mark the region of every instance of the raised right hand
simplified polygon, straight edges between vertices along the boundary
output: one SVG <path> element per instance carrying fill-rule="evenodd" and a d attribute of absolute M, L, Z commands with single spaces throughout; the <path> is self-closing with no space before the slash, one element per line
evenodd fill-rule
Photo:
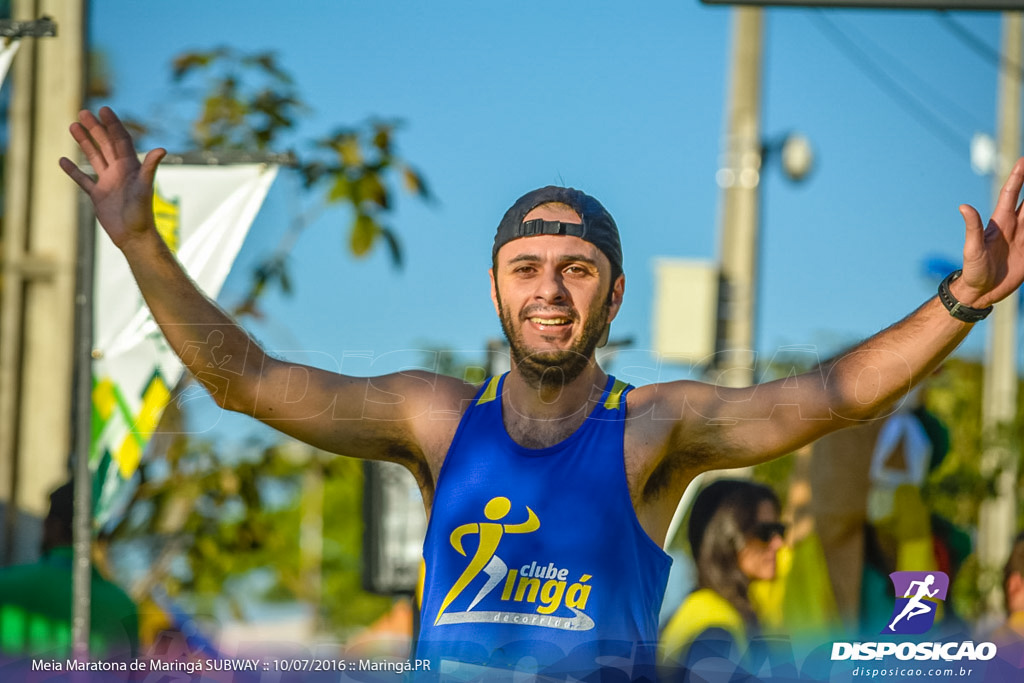
<path fill-rule="evenodd" d="M 167 152 L 161 148 L 152 149 L 140 163 L 132 138 L 122 122 L 110 108 L 102 107 L 97 118 L 91 111 L 83 110 L 79 115 L 79 121 L 70 125 L 70 131 L 97 176 L 93 179 L 67 158 L 60 158 L 60 166 L 89 196 L 93 204 L 95 214 L 115 245 L 123 249 L 134 239 L 155 229 L 153 213 L 153 191 L 156 168 Z"/>

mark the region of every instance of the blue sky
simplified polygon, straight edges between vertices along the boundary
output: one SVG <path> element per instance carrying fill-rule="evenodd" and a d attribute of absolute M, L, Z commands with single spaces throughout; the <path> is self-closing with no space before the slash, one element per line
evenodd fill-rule
<path fill-rule="evenodd" d="M 274 294 L 264 302 L 270 318 L 253 327 L 265 345 L 288 355 L 358 374 L 387 372 L 422 359 L 418 349 L 429 345 L 479 354 L 487 339 L 501 334 L 488 294 L 489 251 L 496 223 L 513 200 L 528 189 L 551 183 L 573 185 L 598 197 L 617 219 L 623 239 L 627 297 L 612 334 L 636 340 L 611 369 L 633 367 L 635 382 L 680 376 L 680 368 L 662 367 L 650 352 L 653 260 L 663 256 L 716 259 L 720 194 L 714 179 L 720 157 L 731 9 L 685 0 L 638 2 L 368 2 L 313 0 L 289 3 L 248 0 L 149 2 L 102 0 L 91 3 L 90 40 L 109 60 L 116 92 L 106 103 L 127 114 L 156 118 L 167 101 L 171 58 L 184 50 L 226 45 L 249 50 L 274 49 L 313 110 L 300 131 L 311 136 L 375 115 L 401 118 L 400 151 L 424 172 L 439 202 L 428 206 L 404 196 L 393 222 L 406 250 L 406 268 L 393 271 L 383 251 L 363 261 L 348 255 L 340 228 L 344 216 L 330 214 L 307 232 L 293 254 L 296 294 L 288 299 Z M 938 254 L 959 258 L 963 228 L 957 205 L 970 202 L 988 215 L 992 181 L 970 171 L 968 145 L 974 132 L 994 132 L 996 68 L 952 33 L 937 12 L 917 11 L 772 9 L 767 12 L 762 131 L 769 138 L 797 129 L 811 140 L 819 160 L 814 174 L 799 187 L 787 182 L 776 163 L 765 169 L 758 351 L 769 355 L 786 344 L 815 344 L 826 354 L 895 322 L 934 293 L 936 282 L 922 273 L 925 258 Z M 296 179 L 280 178 L 240 260 L 248 264 L 275 245 L 299 199 Z M 917 104 L 913 113 L 901 107 L 839 48 L 848 39 Z M 957 12 L 949 16 L 995 50 L 999 44 L 999 15 L 987 12 Z M 964 349 L 980 356 L 986 331 L 981 324 Z M 226 293 L 240 293 L 245 273 L 232 277 Z"/>

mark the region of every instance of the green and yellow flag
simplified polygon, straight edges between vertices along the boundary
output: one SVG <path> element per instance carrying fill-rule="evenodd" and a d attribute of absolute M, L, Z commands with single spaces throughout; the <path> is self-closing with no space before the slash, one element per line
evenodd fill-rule
<path fill-rule="evenodd" d="M 183 366 L 169 347 L 145 305 L 122 254 L 101 232 L 97 239 L 94 294 L 93 415 L 90 467 L 94 477 L 94 522 L 97 529 L 106 525 L 118 512 L 127 491 L 125 484 L 135 473 L 174 389 L 183 372 Z M 157 172 L 154 205 L 158 230 L 191 277 L 207 295 L 215 299 L 276 174 L 277 167 L 260 164 L 222 166 L 163 166 Z"/>

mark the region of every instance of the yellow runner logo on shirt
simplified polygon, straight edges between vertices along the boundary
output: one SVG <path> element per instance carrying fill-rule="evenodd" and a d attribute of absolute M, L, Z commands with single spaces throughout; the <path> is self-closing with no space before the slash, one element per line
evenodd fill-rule
<path fill-rule="evenodd" d="M 460 555 L 466 556 L 462 538 L 474 534 L 478 536 L 477 548 L 468 564 L 443 600 L 434 625 L 476 622 L 496 622 L 543 626 L 565 630 L 588 630 L 594 627 L 593 619 L 583 613 L 592 587 L 586 583 L 593 577 L 584 573 L 576 583 L 568 584 L 569 570 L 534 560 L 517 569 L 509 570 L 508 566 L 496 553 L 503 537 L 508 534 L 525 534 L 537 531 L 542 523 L 531 508 L 524 506 L 526 520 L 512 523 L 504 522 L 513 509 L 510 500 L 501 496 L 492 498 L 485 506 L 483 513 L 487 521 L 463 524 L 453 530 L 449 539 L 452 546 Z M 479 602 L 503 583 L 500 600 L 524 605 L 539 602 L 534 613 L 495 611 L 473 611 Z M 445 612 L 482 571 L 488 578 L 464 612 Z M 552 616 L 564 602 L 575 616 L 571 618 Z"/>

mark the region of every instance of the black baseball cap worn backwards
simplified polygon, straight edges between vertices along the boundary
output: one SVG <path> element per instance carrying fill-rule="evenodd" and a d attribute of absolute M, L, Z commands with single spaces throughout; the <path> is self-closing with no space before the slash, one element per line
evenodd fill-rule
<path fill-rule="evenodd" d="M 492 250 L 492 259 L 496 258 L 498 251 L 504 244 L 519 238 L 546 234 L 576 236 L 593 244 L 604 253 L 610 262 L 614 273 L 622 273 L 622 252 L 618 229 L 612 217 L 598 200 L 576 189 L 554 186 L 548 186 L 530 192 L 519 198 L 505 214 L 498 226 Z M 524 222 L 524 217 L 537 207 L 548 203 L 560 203 L 571 207 L 581 218 L 581 223 L 570 223 L 537 219 Z"/>

